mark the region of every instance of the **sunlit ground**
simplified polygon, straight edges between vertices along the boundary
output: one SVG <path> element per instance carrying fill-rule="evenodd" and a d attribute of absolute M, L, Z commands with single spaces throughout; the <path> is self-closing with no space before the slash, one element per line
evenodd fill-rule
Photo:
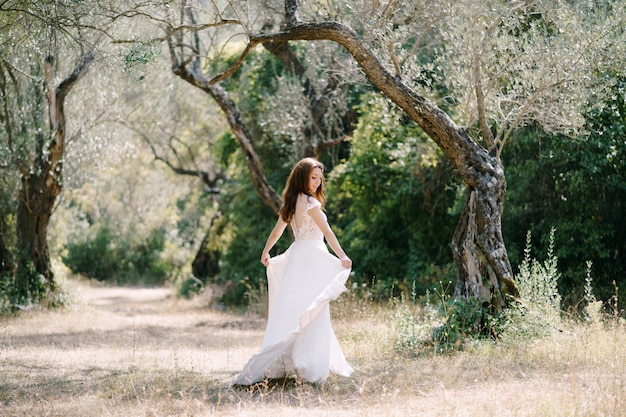
<path fill-rule="evenodd" d="M 348 295 L 332 305 L 334 326 L 348 360 L 357 371 L 350 378 L 332 377 L 323 385 L 275 383 L 249 390 L 232 388 L 230 383 L 248 359 L 260 346 L 265 323 L 261 316 L 228 314 L 207 307 L 208 297 L 179 301 L 166 289 L 131 289 L 109 288 L 83 282 L 68 282 L 77 299 L 75 308 L 60 312 L 25 312 L 20 317 L 0 320 L 0 415 L 7 416 L 405 416 L 626 416 L 626 332 L 623 324 L 600 325 L 564 324 L 548 338 L 511 346 L 504 346 L 486 342 L 475 345 L 467 351 L 448 356 L 400 357 L 394 350 L 393 307 L 361 302 Z"/>

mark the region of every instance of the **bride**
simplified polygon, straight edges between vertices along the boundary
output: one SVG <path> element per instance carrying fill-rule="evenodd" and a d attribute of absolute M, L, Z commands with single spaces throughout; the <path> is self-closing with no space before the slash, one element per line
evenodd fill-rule
<path fill-rule="evenodd" d="M 331 371 L 343 376 L 349 376 L 353 370 L 347 362 L 341 350 L 330 321 L 329 302 L 346 290 L 345 284 L 349 276 L 352 263 L 341 247 L 322 210 L 325 205 L 323 165 L 314 158 L 304 158 L 295 165 L 288 177 L 283 195 L 283 202 L 277 222 L 268 238 L 260 260 L 267 269 L 269 308 L 268 322 L 260 352 L 253 356 L 236 379 L 235 385 L 250 385 L 265 379 L 291 377 L 315 383 L 324 382 Z M 280 238 L 289 223 L 296 239 L 283 254 L 270 258 L 269 252 Z M 330 254 L 324 242 L 324 237 L 337 257 Z"/>

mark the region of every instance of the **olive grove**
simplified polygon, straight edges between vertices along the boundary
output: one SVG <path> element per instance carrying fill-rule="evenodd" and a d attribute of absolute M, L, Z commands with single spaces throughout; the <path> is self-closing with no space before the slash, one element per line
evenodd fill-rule
<path fill-rule="evenodd" d="M 181 0 L 177 1 L 73 2 L 41 2 L 32 10 L 20 1 L 1 2 L 0 70 L 0 168 L 2 172 L 0 258 L 3 292 L 20 290 L 23 304 L 55 291 L 46 230 L 56 206 L 62 214 L 53 237 L 61 260 L 75 272 L 99 279 L 152 275 L 154 283 L 185 278 L 189 252 L 197 250 L 192 270 L 197 277 L 220 275 L 220 282 L 239 286 L 229 301 L 241 304 L 244 293 L 259 287 L 257 253 L 266 228 L 281 204 L 280 190 L 291 165 L 302 156 L 315 155 L 329 167 L 330 216 L 355 257 L 355 270 L 372 278 L 427 281 L 426 275 L 447 276 L 455 265 L 454 297 L 480 300 L 497 312 L 517 293 L 507 241 L 514 236 L 516 255 L 526 229 L 549 230 L 538 218 L 543 215 L 534 196 L 565 201 L 567 195 L 589 195 L 589 189 L 564 181 L 571 175 L 583 176 L 593 171 L 607 173 L 606 198 L 620 198 L 620 107 L 623 103 L 624 5 L 615 1 L 401 1 L 375 2 L 356 0 L 338 2 Z M 606 248 L 622 204 L 602 214 L 606 222 L 589 247 L 607 259 L 623 259 L 623 250 Z M 551 156 L 575 153 L 582 167 L 565 162 L 547 167 L 545 160 L 523 165 L 549 141 Z M 199 188 L 166 179 L 168 174 L 153 174 L 161 166 L 177 175 L 199 178 Z M 502 234 L 505 200 L 514 202 L 511 213 L 515 230 Z M 580 211 L 579 206 L 557 208 L 553 201 L 549 218 L 558 219 L 560 210 Z M 600 214 L 582 230 L 594 229 Z M 515 183 L 507 185 L 505 166 Z M 585 254 L 583 246 L 567 253 Z M 533 189 L 532 177 L 543 183 Z M 583 149 L 581 141 L 598 147 Z"/>
<path fill-rule="evenodd" d="M 100 177 L 107 165 L 123 159 L 132 152 L 132 145 L 119 125 L 127 119 L 137 105 L 137 93 L 125 83 L 131 71 L 124 71 L 123 53 L 110 40 L 113 34 L 124 36 L 134 29 L 127 26 L 116 26 L 116 19 L 125 13 L 124 2 L 47 2 L 5 1 L 0 4 L 0 109 L 0 163 L 2 174 L 0 251 L 2 260 L 0 290 L 2 311 L 26 308 L 33 304 L 52 305 L 62 304 L 63 293 L 58 292 L 51 261 L 50 242 L 64 244 L 70 236 L 79 235 L 84 223 L 92 223 L 118 202 L 130 208 L 135 191 L 131 189 L 125 193 L 122 187 L 133 187 L 129 181 L 124 184 Z M 82 186 L 93 204 L 93 196 L 106 193 L 106 185 L 114 185 L 107 209 L 86 210 L 79 217 L 71 219 L 52 238 L 48 233 L 55 211 L 64 204 L 77 206 L 79 199 L 67 198 L 69 192 Z M 101 254 L 90 262 L 92 268 L 101 267 L 107 257 Z M 160 237 L 156 234 L 138 249 L 160 244 Z M 104 229 L 105 245 L 116 247 Z M 154 274 L 163 275 L 160 271 L 152 269 Z M 57 246 L 55 259 L 60 258 Z"/>
<path fill-rule="evenodd" d="M 159 17 L 169 49 L 174 73 L 213 96 L 225 112 L 234 134 L 240 142 L 256 189 L 274 211 L 279 204 L 276 193 L 266 181 L 261 160 L 255 150 L 253 138 L 221 84 L 237 73 L 257 47 L 264 46 L 272 53 L 323 41 L 342 46 L 358 66 L 341 72 L 320 62 L 319 73 L 341 77 L 339 85 L 360 79 L 361 72 L 372 85 L 398 107 L 434 141 L 454 167 L 465 185 L 465 201 L 452 242 L 453 259 L 457 269 L 455 297 L 485 300 L 497 309 L 505 305 L 508 297 L 517 295 L 501 225 L 506 185 L 501 153 L 514 131 L 532 123 L 547 132 L 574 132 L 583 125 L 582 110 L 601 102 L 612 73 L 619 70 L 624 52 L 624 6 L 619 2 L 470 1 L 438 2 L 436 7 L 428 2 L 368 2 L 358 1 L 336 4 L 292 1 L 278 2 L 181 2 Z M 300 78 L 305 95 L 313 77 Z M 283 97 L 276 97 L 278 107 L 294 105 Z M 342 55 L 334 49 L 330 60 L 336 62 Z M 312 154 L 315 147 L 303 146 L 304 151 Z M 229 52 L 228 59 L 219 59 L 225 50 Z M 331 134 L 325 140 L 335 140 Z"/>

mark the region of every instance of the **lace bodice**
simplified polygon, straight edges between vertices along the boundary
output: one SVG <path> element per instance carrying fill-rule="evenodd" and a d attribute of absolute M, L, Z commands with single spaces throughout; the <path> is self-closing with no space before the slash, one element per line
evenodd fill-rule
<path fill-rule="evenodd" d="M 298 199 L 294 216 L 291 223 L 296 240 L 302 240 L 306 239 L 313 240 L 323 240 L 324 235 L 308 212 L 315 207 L 320 207 L 321 203 L 313 197 L 302 194 L 298 197 Z"/>

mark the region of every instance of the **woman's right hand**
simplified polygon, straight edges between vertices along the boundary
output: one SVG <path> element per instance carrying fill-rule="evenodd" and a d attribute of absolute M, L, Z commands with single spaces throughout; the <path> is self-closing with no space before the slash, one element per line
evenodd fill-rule
<path fill-rule="evenodd" d="M 260 262 L 266 267 L 270 266 L 269 265 L 269 262 L 270 258 L 269 253 L 265 253 L 265 251 L 261 256 Z"/>

